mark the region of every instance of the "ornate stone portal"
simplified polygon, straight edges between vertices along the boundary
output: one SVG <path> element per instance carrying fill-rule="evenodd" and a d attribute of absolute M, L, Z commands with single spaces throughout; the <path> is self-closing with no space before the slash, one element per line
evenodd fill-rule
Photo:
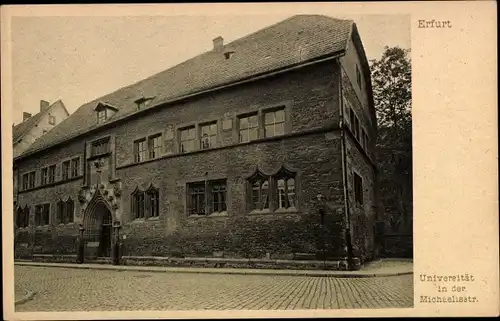
<path fill-rule="evenodd" d="M 94 181 L 89 186 L 85 186 L 80 189 L 78 199 L 80 203 L 81 212 L 79 216 L 79 223 L 83 231 L 81 241 L 85 247 L 85 257 L 89 258 L 106 257 L 113 257 L 113 264 L 119 264 L 119 257 L 115 257 L 117 253 L 116 248 L 119 247 L 119 238 L 117 238 L 121 219 L 121 182 L 116 181 L 112 183 L 107 179 L 102 180 L 101 175 L 101 168 L 105 162 L 104 158 L 103 159 L 92 160 L 93 164 L 92 170 L 96 173 Z"/>

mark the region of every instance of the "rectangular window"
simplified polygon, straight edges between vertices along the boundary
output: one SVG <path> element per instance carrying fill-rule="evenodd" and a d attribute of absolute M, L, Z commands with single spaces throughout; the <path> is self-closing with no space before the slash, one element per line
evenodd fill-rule
<path fill-rule="evenodd" d="M 48 181 L 48 168 L 42 168 L 41 173 L 41 185 L 46 185 Z"/>
<path fill-rule="evenodd" d="M 354 173 L 353 172 L 354 180 L 354 188 L 355 198 L 355 202 L 361 205 L 363 204 L 363 188 L 362 179 L 358 174 Z"/>
<path fill-rule="evenodd" d="M 146 145 L 146 141 L 145 139 L 141 139 L 134 142 L 134 158 L 135 162 L 141 162 L 146 160 L 146 156 L 147 150 Z"/>
<path fill-rule="evenodd" d="M 194 151 L 195 149 L 196 135 L 196 130 L 194 126 L 180 130 L 180 150 L 182 153 L 187 152 Z"/>
<path fill-rule="evenodd" d="M 201 149 L 205 149 L 212 148 L 216 146 L 217 132 L 217 123 L 215 122 L 213 123 L 207 124 L 200 126 L 200 137 L 201 139 L 200 143 L 200 147 Z"/>
<path fill-rule="evenodd" d="M 35 225 L 37 226 L 41 226 L 42 224 L 42 206 L 40 205 L 36 205 L 35 208 Z"/>
<path fill-rule="evenodd" d="M 361 89 L 362 85 L 362 80 L 360 71 L 358 66 L 356 64 L 356 75 L 358 87 Z"/>
<path fill-rule="evenodd" d="M 192 183 L 188 184 L 188 213 L 191 215 L 195 214 L 198 215 L 205 215 L 205 182 L 201 182 L 199 183 Z"/>
<path fill-rule="evenodd" d="M 23 174 L 22 178 L 22 182 L 23 190 L 27 190 L 29 187 L 29 181 L 28 174 Z"/>
<path fill-rule="evenodd" d="M 284 209 L 292 207 L 295 207 L 295 179 L 292 177 L 288 178 L 284 177 L 277 180 L 277 193 L 278 208 Z"/>
<path fill-rule="evenodd" d="M 103 123 L 105 122 L 107 117 L 106 110 L 107 109 L 102 109 L 97 112 L 98 123 Z"/>
<path fill-rule="evenodd" d="M 79 176 L 79 169 L 80 165 L 79 163 L 80 159 L 79 158 L 75 158 L 71 160 L 71 177 L 74 177 L 72 178 Z"/>
<path fill-rule="evenodd" d="M 264 117 L 265 137 L 269 137 L 281 135 L 285 134 L 285 113 L 284 109 L 280 109 L 275 111 L 265 112 Z"/>
<path fill-rule="evenodd" d="M 64 223 L 65 211 L 65 203 L 61 201 L 57 203 L 57 211 L 56 220 L 56 224 L 60 224 Z"/>
<path fill-rule="evenodd" d="M 258 122 L 258 118 L 257 114 L 253 114 L 255 115 L 251 115 L 244 117 L 239 118 L 239 142 L 247 142 L 252 140 L 256 140 L 258 137 L 258 130 L 259 126 Z"/>
<path fill-rule="evenodd" d="M 38 226 L 42 226 L 51 224 L 50 223 L 50 204 L 43 204 L 41 205 L 37 205 L 35 208 L 35 224 Z"/>
<path fill-rule="evenodd" d="M 51 125 L 55 125 L 56 121 L 56 120 L 55 116 L 51 115 L 49 117 L 49 124 Z"/>
<path fill-rule="evenodd" d="M 66 209 L 64 219 L 64 223 L 72 223 L 74 220 L 74 203 L 72 200 L 68 200 L 66 203 Z"/>
<path fill-rule="evenodd" d="M 144 192 L 139 192 L 133 195 L 133 210 L 136 219 L 140 219 L 145 217 L 145 199 Z"/>
<path fill-rule="evenodd" d="M 353 132 L 354 134 L 355 128 L 355 115 L 353 110 L 351 108 L 350 110 L 350 125 Z"/>
<path fill-rule="evenodd" d="M 29 188 L 34 188 L 35 186 L 36 172 L 30 172 L 29 175 Z"/>
<path fill-rule="evenodd" d="M 62 180 L 67 180 L 69 177 L 70 161 L 66 161 L 62 163 Z"/>
<path fill-rule="evenodd" d="M 210 183 L 211 195 L 211 208 L 212 212 L 222 212 L 227 210 L 226 201 L 226 196 L 227 190 L 226 183 L 225 179 L 220 181 L 214 181 Z"/>
<path fill-rule="evenodd" d="M 149 148 L 149 158 L 152 159 L 156 158 L 161 156 L 162 140 L 162 138 L 161 134 L 159 135 L 153 136 L 149 138 L 148 146 Z"/>
<path fill-rule="evenodd" d="M 23 210 L 19 208 L 16 212 L 15 225 L 18 228 L 20 228 L 24 227 L 24 215 Z"/>
<path fill-rule="evenodd" d="M 361 141 L 361 129 L 362 131 L 361 126 L 358 118 L 357 120 L 357 127 L 358 125 L 357 132 L 357 137 L 358 141 Z"/>
<path fill-rule="evenodd" d="M 355 137 L 359 142 L 359 119 L 355 116 L 354 131 Z"/>
<path fill-rule="evenodd" d="M 190 183 L 187 184 L 187 209 L 189 215 L 209 215 L 213 213 L 219 213 L 227 211 L 227 183 L 225 179 L 219 180 L 207 181 Z"/>
<path fill-rule="evenodd" d="M 49 184 L 55 182 L 55 175 L 56 165 L 52 165 L 48 167 L 48 178 Z"/>
<path fill-rule="evenodd" d="M 252 210 L 262 210 L 269 209 L 269 181 L 266 179 L 257 179 L 251 183 L 252 185 Z"/>
<path fill-rule="evenodd" d="M 347 99 L 344 95 L 342 98 L 343 101 L 344 111 L 345 116 L 344 114 L 345 121 L 348 127 L 351 123 L 350 114 L 350 110 L 351 110 Z"/>
<path fill-rule="evenodd" d="M 105 138 L 107 139 L 103 139 L 93 142 L 91 148 L 91 156 L 97 156 L 105 154 L 109 152 L 109 138 Z"/>
<path fill-rule="evenodd" d="M 26 205 L 25 209 L 23 209 L 19 208 L 17 211 L 16 224 L 18 228 L 25 228 L 29 226 L 29 209 Z"/>
<path fill-rule="evenodd" d="M 367 135 L 365 130 L 362 131 L 363 144 L 362 144 L 364 149 L 367 149 L 368 146 Z"/>
<path fill-rule="evenodd" d="M 156 188 L 152 188 L 146 192 L 147 199 L 149 212 L 148 211 L 148 216 L 151 217 L 158 217 L 159 215 L 159 192 Z"/>

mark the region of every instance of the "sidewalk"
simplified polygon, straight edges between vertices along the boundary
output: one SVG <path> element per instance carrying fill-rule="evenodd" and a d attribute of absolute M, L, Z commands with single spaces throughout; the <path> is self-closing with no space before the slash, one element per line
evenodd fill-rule
<path fill-rule="evenodd" d="M 239 275 L 271 275 L 294 276 L 307 276 L 324 277 L 353 278 L 376 277 L 392 276 L 413 274 L 413 260 L 381 259 L 365 264 L 359 271 L 332 271 L 310 270 L 289 270 L 267 269 L 224 268 L 207 268 L 185 267 L 169 267 L 147 266 L 129 266 L 119 265 L 119 266 L 100 264 L 82 264 L 60 263 L 26 262 L 15 262 L 15 265 L 22 266 L 57 267 L 64 268 L 94 269 L 122 271 L 151 272 L 165 272 L 188 273 L 228 274 Z"/>

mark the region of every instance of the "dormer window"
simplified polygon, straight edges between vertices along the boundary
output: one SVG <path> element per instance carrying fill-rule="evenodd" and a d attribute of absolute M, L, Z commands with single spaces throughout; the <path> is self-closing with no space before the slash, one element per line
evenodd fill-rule
<path fill-rule="evenodd" d="M 98 124 L 101 124 L 107 121 L 112 115 L 118 111 L 118 108 L 115 107 L 107 103 L 99 102 L 95 109 L 95 111 L 97 115 L 97 120 Z"/>
<path fill-rule="evenodd" d="M 228 51 L 224 53 L 225 59 L 231 59 L 231 58 L 235 52 L 233 51 Z"/>
<path fill-rule="evenodd" d="M 144 96 L 134 101 L 137 106 L 137 109 L 142 109 L 146 107 L 147 107 L 150 102 L 154 97 L 144 97 Z"/>
<path fill-rule="evenodd" d="M 106 121 L 107 117 L 106 109 L 102 109 L 97 112 L 98 122 L 99 123 L 104 123 Z"/>

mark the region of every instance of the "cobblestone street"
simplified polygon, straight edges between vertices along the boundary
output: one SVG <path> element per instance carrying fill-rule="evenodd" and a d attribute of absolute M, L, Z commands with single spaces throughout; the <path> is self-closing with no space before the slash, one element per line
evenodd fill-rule
<path fill-rule="evenodd" d="M 413 275 L 408 275 L 381 277 L 354 278 L 288 276 L 240 275 L 148 272 L 76 269 L 45 267 L 15 266 L 15 281 L 16 289 L 36 291 L 35 299 L 16 306 L 16 312 L 37 311 L 95 311 L 138 310 L 209 310 L 259 309 L 263 310 L 298 309 L 377 308 L 400 308 L 413 306 Z"/>

